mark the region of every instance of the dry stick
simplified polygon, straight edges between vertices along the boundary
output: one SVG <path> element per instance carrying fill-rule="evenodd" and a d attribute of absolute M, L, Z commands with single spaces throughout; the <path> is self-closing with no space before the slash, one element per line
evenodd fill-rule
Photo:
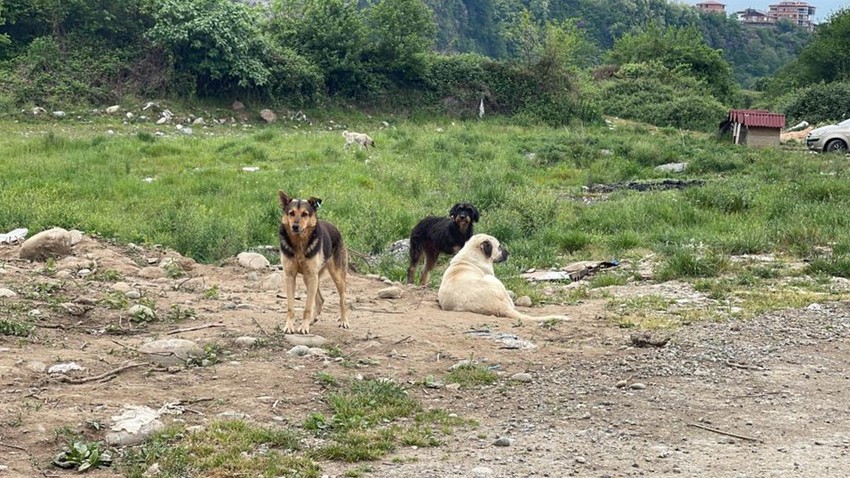
<path fill-rule="evenodd" d="M 144 363 L 132 363 L 132 362 L 115 369 L 96 376 L 92 376 L 79 379 L 75 379 L 64 375 L 60 376 L 52 380 L 66 383 L 75 384 L 82 384 L 103 379 L 109 377 L 113 376 L 125 370 L 145 365 Z"/>
<path fill-rule="evenodd" d="M 394 314 L 401 315 L 405 313 L 406 312 L 398 311 L 394 311 L 383 309 L 373 309 L 361 307 L 355 307 L 357 308 L 352 308 L 352 310 L 363 311 L 375 313 L 390 314 Z"/>
<path fill-rule="evenodd" d="M 393 343 L 393 345 L 397 345 L 407 341 L 411 339 L 411 336 L 407 336 Z"/>
<path fill-rule="evenodd" d="M 217 327 L 226 327 L 225 323 L 217 323 L 213 324 L 206 324 L 198 326 L 180 329 L 173 330 L 165 333 L 165 335 L 170 335 L 185 332 Z"/>
<path fill-rule="evenodd" d="M 0 442 L 0 446 L 6 447 L 19 450 L 29 454 L 28 450 L 22 447 L 16 445 Z"/>
<path fill-rule="evenodd" d="M 251 319 L 257 327 L 262 333 L 268 337 L 271 337 L 271 335 L 266 332 L 254 317 L 251 317 Z"/>
<path fill-rule="evenodd" d="M 726 360 L 725 364 L 730 367 L 749 370 L 763 371 L 767 370 L 763 367 L 761 367 L 752 365 L 737 363 L 730 360 Z"/>
<path fill-rule="evenodd" d="M 694 423 L 689 423 L 688 425 L 706 430 L 723 435 L 750 441 L 757 442 L 762 442 L 762 440 L 755 438 L 745 436 L 723 431 L 709 427 Z"/>

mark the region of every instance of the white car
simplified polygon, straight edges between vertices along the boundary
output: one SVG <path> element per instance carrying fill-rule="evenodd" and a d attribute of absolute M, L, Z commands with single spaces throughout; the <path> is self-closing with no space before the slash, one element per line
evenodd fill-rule
<path fill-rule="evenodd" d="M 850 118 L 834 125 L 823 126 L 812 130 L 806 137 L 806 143 L 809 149 L 824 152 L 842 152 L 846 153 L 850 144 Z"/>

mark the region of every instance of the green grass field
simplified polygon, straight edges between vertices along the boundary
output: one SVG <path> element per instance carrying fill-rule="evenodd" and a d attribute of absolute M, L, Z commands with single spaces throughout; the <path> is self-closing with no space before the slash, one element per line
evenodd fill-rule
<path fill-rule="evenodd" d="M 756 150 L 731 145 L 710 137 L 632 124 L 572 128 L 524 127 L 509 124 L 507 120 L 399 122 L 381 129 L 379 120 L 364 120 L 347 128 L 371 133 L 378 149 L 344 151 L 340 125 L 324 120 L 310 126 L 214 127 L 186 135 L 155 136 L 153 127 L 100 124 L 1 123 L 0 230 L 28 227 L 32 233 L 57 225 L 127 242 L 162 244 L 203 262 L 216 262 L 254 246 L 276 244 L 279 213 L 276 193 L 279 188 L 301 197 L 316 196 L 324 199 L 321 216 L 337 224 L 355 255 L 380 255 L 393 241 L 406 237 L 417 220 L 426 215 L 444 215 L 457 200 L 476 204 L 483 215 L 475 230 L 497 236 L 511 251 L 511 261 L 501 269 L 508 278 L 524 268 L 557 266 L 576 259 L 628 257 L 655 251 L 665 258 L 663 278 L 714 275 L 722 270 L 722 262 L 711 259 L 730 254 L 776 252 L 800 258 L 810 257 L 817 246 L 831 245 L 838 259 L 819 266 L 840 276 L 850 272 L 841 266 L 848 251 L 850 184 L 844 176 L 845 156 L 810 154 L 802 150 Z M 679 191 L 636 192 L 622 191 L 584 201 L 586 185 L 671 177 L 706 180 L 704 185 Z M 406 265 L 388 258 L 365 268 L 401 280 Z M 685 173 L 662 173 L 653 168 L 659 164 L 688 161 Z"/>

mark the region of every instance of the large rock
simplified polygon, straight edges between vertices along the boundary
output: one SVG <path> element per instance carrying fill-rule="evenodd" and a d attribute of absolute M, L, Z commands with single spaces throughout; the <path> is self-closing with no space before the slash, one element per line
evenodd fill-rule
<path fill-rule="evenodd" d="M 272 123 L 276 121 L 277 120 L 277 116 L 276 115 L 272 110 L 268 109 L 264 109 L 260 111 L 260 115 L 262 119 L 268 123 Z"/>
<path fill-rule="evenodd" d="M 235 111 L 241 111 L 245 109 L 245 105 L 241 102 L 237 100 L 232 103 L 231 108 Z"/>
<path fill-rule="evenodd" d="M 184 339 L 161 339 L 146 343 L 139 347 L 138 351 L 146 355 L 148 360 L 156 364 L 163 366 L 168 366 L 185 364 L 189 360 L 193 358 L 198 358 L 203 356 L 203 350 L 199 345 L 192 341 Z"/>
<path fill-rule="evenodd" d="M 18 255 L 23 259 L 30 260 L 44 260 L 50 258 L 63 257 L 71 253 L 72 238 L 70 232 L 61 228 L 53 228 L 48 230 L 42 231 L 26 240 L 22 245 Z"/>
<path fill-rule="evenodd" d="M 240 266 L 250 269 L 257 270 L 262 269 L 269 266 L 270 264 L 269 260 L 264 256 L 258 253 L 248 252 L 243 252 L 237 255 L 237 260 Z"/>
<path fill-rule="evenodd" d="M 114 106 L 107 107 L 105 110 L 107 114 L 114 114 L 120 111 L 121 108 L 120 105 L 112 105 Z"/>
<path fill-rule="evenodd" d="M 320 347 L 326 344 L 328 340 L 322 336 L 316 335 L 286 334 L 284 336 L 284 340 L 289 343 L 296 346 L 299 345 L 303 345 L 309 347 Z"/>

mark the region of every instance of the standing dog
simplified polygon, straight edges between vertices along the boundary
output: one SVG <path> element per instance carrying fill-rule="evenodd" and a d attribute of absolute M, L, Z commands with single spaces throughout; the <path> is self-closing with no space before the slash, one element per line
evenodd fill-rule
<path fill-rule="evenodd" d="M 283 191 L 279 191 L 280 204 L 284 210 L 279 230 L 280 242 L 280 257 L 283 268 L 287 303 L 287 319 L 284 333 L 309 334 L 309 328 L 317 319 L 322 310 L 324 300 L 318 286 L 320 277 L 325 271 L 329 273 L 338 291 L 340 312 L 339 327 L 349 328 L 348 313 L 345 298 L 348 259 L 341 234 L 337 228 L 329 222 L 317 219 L 317 210 L 321 203 L 321 199 L 314 197 L 306 200 L 293 198 Z M 294 301 L 297 275 L 302 274 L 307 293 L 302 322 L 298 328 L 294 329 Z"/>
<path fill-rule="evenodd" d="M 457 203 L 449 210 L 449 217 L 442 217 L 430 216 L 423 219 L 413 228 L 410 237 L 410 263 L 407 274 L 407 283 L 413 283 L 415 272 L 423 253 L 425 254 L 425 264 L 420 279 L 420 285 L 427 285 L 429 273 L 435 266 L 440 253 L 453 254 L 459 251 L 473 234 L 473 223 L 479 221 L 479 211 L 470 203 Z"/>
<path fill-rule="evenodd" d="M 532 317 L 515 310 L 513 302 L 503 284 L 494 274 L 493 263 L 507 261 L 508 253 L 493 236 L 478 234 L 472 237 L 451 261 L 443 276 L 438 293 L 438 300 L 442 309 L 450 311 L 463 311 L 508 318 L 534 320 L 567 319 L 562 316 Z"/>
<path fill-rule="evenodd" d="M 344 148 L 347 149 L 351 146 L 350 145 L 355 143 L 359 145 L 363 149 L 368 149 L 368 146 L 375 147 L 374 140 L 366 134 L 362 133 L 350 132 L 346 130 L 341 133 L 345 139 L 345 143 Z"/>

